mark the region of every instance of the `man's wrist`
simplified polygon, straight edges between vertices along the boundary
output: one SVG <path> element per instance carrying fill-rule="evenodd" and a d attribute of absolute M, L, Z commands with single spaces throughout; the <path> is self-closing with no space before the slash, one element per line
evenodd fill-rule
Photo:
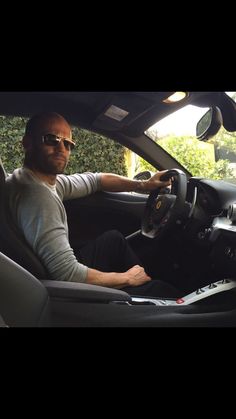
<path fill-rule="evenodd" d="M 135 183 L 136 181 L 136 186 L 134 190 L 134 192 L 143 192 L 145 191 L 145 187 L 146 181 L 144 180 L 136 180 Z"/>

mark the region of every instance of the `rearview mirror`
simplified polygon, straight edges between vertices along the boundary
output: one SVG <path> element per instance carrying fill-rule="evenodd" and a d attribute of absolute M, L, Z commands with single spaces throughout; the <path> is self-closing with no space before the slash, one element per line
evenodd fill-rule
<path fill-rule="evenodd" d="M 205 141 L 217 134 L 223 123 L 223 120 L 221 112 L 219 108 L 217 107 L 211 107 L 203 116 L 198 122 L 196 128 L 196 135 L 199 140 L 204 141 Z"/>

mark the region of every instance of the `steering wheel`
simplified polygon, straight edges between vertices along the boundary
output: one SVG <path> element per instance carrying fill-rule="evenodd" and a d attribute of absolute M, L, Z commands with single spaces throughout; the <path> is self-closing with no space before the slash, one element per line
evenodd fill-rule
<path fill-rule="evenodd" d="M 164 174 L 161 178 L 162 182 L 172 178 L 171 194 L 160 194 L 161 188 L 158 188 L 150 193 L 146 205 L 141 225 L 141 233 L 145 236 L 152 238 L 163 236 L 169 228 L 175 224 L 184 209 L 187 189 L 187 178 L 185 173 L 178 169 L 171 169 Z"/>

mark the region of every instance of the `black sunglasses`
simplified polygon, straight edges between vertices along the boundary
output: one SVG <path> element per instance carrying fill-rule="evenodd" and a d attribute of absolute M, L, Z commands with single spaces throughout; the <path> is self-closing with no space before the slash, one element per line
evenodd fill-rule
<path fill-rule="evenodd" d="M 42 143 L 48 146 L 50 146 L 57 147 L 60 142 L 63 141 L 64 145 L 65 148 L 69 151 L 73 150 L 74 146 L 75 148 L 75 144 L 72 140 L 57 136 L 58 135 L 50 134 L 46 134 L 42 136 Z"/>

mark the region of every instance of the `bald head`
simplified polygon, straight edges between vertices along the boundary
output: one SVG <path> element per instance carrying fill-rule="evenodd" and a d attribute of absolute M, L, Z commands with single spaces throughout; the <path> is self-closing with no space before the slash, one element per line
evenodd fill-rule
<path fill-rule="evenodd" d="M 44 112 L 39 114 L 34 115 L 31 119 L 29 119 L 26 125 L 25 134 L 27 136 L 33 137 L 37 135 L 43 135 L 47 133 L 53 132 L 58 129 L 62 132 L 60 135 L 71 139 L 71 130 L 70 126 L 63 116 L 57 113 L 53 112 Z M 59 135 L 59 131 L 57 134 Z"/>

